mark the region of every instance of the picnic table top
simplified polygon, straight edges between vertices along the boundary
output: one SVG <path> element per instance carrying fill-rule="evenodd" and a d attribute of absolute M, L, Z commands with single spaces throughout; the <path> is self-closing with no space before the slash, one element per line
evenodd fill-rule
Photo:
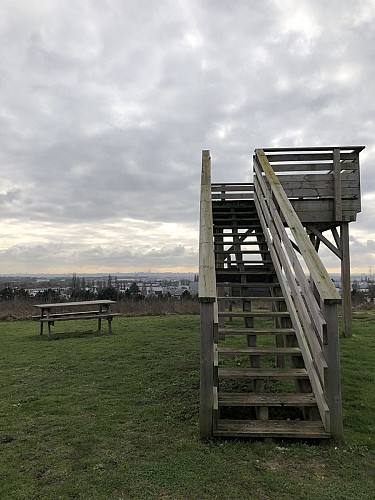
<path fill-rule="evenodd" d="M 87 301 L 71 302 L 49 303 L 34 305 L 34 307 L 36 307 L 40 309 L 46 309 L 62 307 L 76 307 L 94 305 L 107 305 L 116 303 L 116 301 L 103 299 L 104 300 L 95 300 Z"/>

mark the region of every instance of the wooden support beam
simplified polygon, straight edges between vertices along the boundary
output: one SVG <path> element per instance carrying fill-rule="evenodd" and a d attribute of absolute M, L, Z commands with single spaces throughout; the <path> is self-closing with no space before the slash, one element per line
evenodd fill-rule
<path fill-rule="evenodd" d="M 336 248 L 317 228 L 310 224 L 306 224 L 306 228 L 312 233 L 332 251 L 335 255 L 341 259 L 342 255 L 340 249 Z M 317 250 L 317 245 L 315 241 L 315 247 Z"/>
<path fill-rule="evenodd" d="M 350 267 L 349 233 L 349 224 L 343 222 L 340 227 L 341 243 L 342 252 L 341 271 L 342 295 L 343 323 L 343 333 L 344 337 L 352 337 L 352 313 L 351 290 Z"/>
<path fill-rule="evenodd" d="M 338 323 L 337 304 L 326 304 L 323 305 L 324 315 L 327 325 L 327 343 L 324 347 L 326 360 L 328 366 L 326 379 L 325 381 L 326 395 L 330 411 L 330 431 L 333 437 L 337 439 L 342 439 L 343 435 L 342 407 L 341 392 L 340 367 L 339 337 L 338 332 Z"/>
<path fill-rule="evenodd" d="M 200 336 L 200 436 L 202 440 L 207 440 L 211 438 L 213 433 L 213 398 L 214 376 L 214 321 L 215 313 L 214 302 L 205 302 L 201 301 L 200 305 L 201 313 Z"/>
<path fill-rule="evenodd" d="M 340 148 L 333 148 L 333 162 L 334 184 L 334 217 L 335 221 L 342 221 L 342 201 L 341 178 L 341 173 L 340 152 Z"/>

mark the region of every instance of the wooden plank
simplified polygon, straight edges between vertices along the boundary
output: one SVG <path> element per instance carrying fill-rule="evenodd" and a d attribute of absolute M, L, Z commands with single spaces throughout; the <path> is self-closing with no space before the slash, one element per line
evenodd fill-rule
<path fill-rule="evenodd" d="M 263 335 L 261 336 L 268 335 L 291 335 L 295 333 L 295 330 L 292 328 L 265 328 L 261 329 L 257 328 L 240 328 L 236 329 L 226 328 L 220 328 L 219 333 L 226 335 Z"/>
<path fill-rule="evenodd" d="M 328 183 L 333 183 L 334 178 L 333 173 L 321 174 L 317 174 L 303 173 L 299 174 L 294 172 L 292 175 L 278 175 L 278 177 L 283 186 L 285 185 L 293 187 L 297 185 L 307 184 L 312 187 L 320 187 Z"/>
<path fill-rule="evenodd" d="M 332 161 L 333 157 L 333 152 L 329 152 L 325 153 L 296 153 L 274 154 L 266 154 L 268 160 L 271 164 L 275 162 L 311 162 Z M 353 152 L 349 153 L 344 152 L 340 154 L 342 160 L 355 160 L 357 157 L 357 153 Z M 256 152 L 260 151 L 258 148 Z"/>
<path fill-rule="evenodd" d="M 212 438 L 213 426 L 213 398 L 214 376 L 214 304 L 211 302 L 201 302 L 200 306 L 201 310 L 200 329 L 200 436 L 203 441 Z"/>
<path fill-rule="evenodd" d="M 284 152 L 315 151 L 332 151 L 334 147 L 336 147 L 341 150 L 350 152 L 355 151 L 358 153 L 364 149 L 365 149 L 365 146 L 360 146 L 334 146 L 312 147 L 303 147 L 285 148 L 287 147 L 266 148 L 262 149 L 266 152 Z"/>
<path fill-rule="evenodd" d="M 217 200 L 219 199 L 224 201 L 225 200 L 249 199 L 249 200 L 253 199 L 253 193 L 236 193 L 238 194 L 233 193 L 229 193 L 225 192 L 226 193 L 218 194 L 212 194 L 212 198 L 213 200 Z"/>
<path fill-rule="evenodd" d="M 334 189 L 334 214 L 335 220 L 340 221 L 342 220 L 342 204 L 341 181 L 341 172 L 340 151 L 336 147 L 333 151 L 333 157 Z"/>
<path fill-rule="evenodd" d="M 258 346 L 252 347 L 226 347 L 218 346 L 218 353 L 222 355 L 226 355 L 230 356 L 235 355 L 247 355 L 251 354 L 258 355 L 265 355 L 269 356 L 278 355 L 301 355 L 300 349 L 296 347 L 280 347 L 268 346 L 262 347 Z"/>
<path fill-rule="evenodd" d="M 258 288 L 263 289 L 275 287 L 279 286 L 278 283 L 253 282 L 242 283 L 232 282 L 218 282 L 216 287 L 226 287 L 239 288 L 243 287 L 254 288 Z"/>
<path fill-rule="evenodd" d="M 209 150 L 204 150 L 202 154 L 201 193 L 200 198 L 200 222 L 199 245 L 199 290 L 198 294 L 201 301 L 211 301 L 215 300 L 216 294 L 215 271 L 214 249 L 213 242 L 213 221 L 212 212 L 211 189 L 211 159 Z M 209 390 L 212 392 L 212 388 Z"/>
<path fill-rule="evenodd" d="M 67 317 L 77 315 L 82 315 L 80 316 L 89 315 L 96 315 L 100 314 L 100 310 L 92 310 L 90 311 L 81 311 L 58 313 L 50 313 L 48 317 L 53 318 L 57 318 L 61 316 L 65 316 Z M 39 319 L 42 317 L 39 315 L 36 316 L 32 316 L 34 317 L 32 318 Z"/>
<path fill-rule="evenodd" d="M 305 198 L 333 198 L 333 187 L 327 186 L 328 187 L 316 188 L 305 187 L 291 188 L 285 187 L 284 190 L 288 198 L 298 198 L 296 199 Z M 353 195 L 354 197 L 354 190 Z"/>
<path fill-rule="evenodd" d="M 291 438 L 314 439 L 324 439 L 331 438 L 330 434 L 326 432 L 320 421 L 291 421 L 255 420 L 251 421 L 241 420 L 218 420 L 216 430 L 213 436 L 220 437 L 250 437 Z"/>
<path fill-rule="evenodd" d="M 34 305 L 34 307 L 41 309 L 46 309 L 66 307 L 80 307 L 98 305 L 105 305 L 114 304 L 117 302 L 112 300 L 102 299 L 104 300 L 99 300 L 70 302 L 48 303 Z"/>
<path fill-rule="evenodd" d="M 330 431 L 335 438 L 342 439 L 343 435 L 342 405 L 341 394 L 340 367 L 340 353 L 339 344 L 338 325 L 337 304 L 324 304 L 324 315 L 327 321 L 327 337 L 328 343 L 325 347 L 325 354 L 328 362 L 328 366 L 326 382 L 326 388 L 327 398 L 329 405 L 331 417 L 330 422 Z"/>
<path fill-rule="evenodd" d="M 271 275 L 275 275 L 274 271 L 270 271 L 266 269 L 263 270 L 258 268 L 254 269 L 250 269 L 246 268 L 246 270 L 241 270 L 238 268 L 233 267 L 231 268 L 218 268 L 216 269 L 217 275 L 231 275 L 252 276 L 260 275 L 262 276 Z"/>
<path fill-rule="evenodd" d="M 254 188 L 253 184 L 243 183 L 242 185 L 241 183 L 237 184 L 218 184 L 212 183 L 211 186 L 211 191 L 214 192 L 242 191 L 249 191 L 253 192 Z"/>
<path fill-rule="evenodd" d="M 341 243 L 342 254 L 341 267 L 342 296 L 343 320 L 343 333 L 344 337 L 352 337 L 352 310 L 351 289 L 350 266 L 349 230 L 349 223 L 343 222 L 340 227 Z"/>
<path fill-rule="evenodd" d="M 285 301 L 284 297 L 259 296 L 241 296 L 239 297 L 218 297 L 218 301 L 234 301 L 239 302 L 244 300 L 248 300 L 254 302 L 259 302 L 269 301 L 274 302 L 281 301 Z"/>
<path fill-rule="evenodd" d="M 276 163 L 272 164 L 273 168 L 275 172 L 295 172 L 302 171 L 307 174 L 309 172 L 329 172 L 333 167 L 332 161 L 328 162 L 322 163 Z M 322 175 L 327 175 L 326 173 Z M 295 175 L 299 175 L 298 173 Z"/>
<path fill-rule="evenodd" d="M 75 315 L 71 315 L 67 316 L 63 315 L 57 317 L 53 315 L 52 316 L 40 318 L 40 322 L 53 323 L 56 321 L 83 320 L 81 319 L 106 319 L 122 315 L 119 313 L 106 313 L 89 315 L 77 313 Z"/>
<path fill-rule="evenodd" d="M 290 201 L 302 223 L 325 223 L 330 224 L 338 222 L 334 220 L 333 203 L 333 199 L 309 200 L 308 199 L 302 200 L 292 199 Z M 351 222 L 356 220 L 358 211 L 360 211 L 359 206 L 359 200 L 343 200 L 343 221 Z M 350 206 L 346 208 L 347 202 L 350 202 Z"/>
<path fill-rule="evenodd" d="M 288 380 L 298 378 L 304 379 L 308 379 L 308 375 L 306 369 L 294 369 L 272 368 L 219 368 L 218 373 L 219 379 L 241 379 L 245 378 L 262 379 L 283 379 Z"/>
<path fill-rule="evenodd" d="M 219 312 L 219 317 L 288 317 L 289 313 L 287 312 L 271 311 L 244 311 L 240 312 L 226 311 L 222 311 L 224 312 Z"/>
<path fill-rule="evenodd" d="M 311 393 L 218 393 L 218 404 L 221 406 L 253 406 L 292 407 L 301 407 L 316 406 L 315 396 Z"/>

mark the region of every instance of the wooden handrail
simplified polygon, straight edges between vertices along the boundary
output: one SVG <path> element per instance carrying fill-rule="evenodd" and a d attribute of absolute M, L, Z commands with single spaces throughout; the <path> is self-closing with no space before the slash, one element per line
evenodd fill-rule
<path fill-rule="evenodd" d="M 305 231 L 268 159 L 263 150 L 256 150 L 254 157 L 255 202 L 273 262 L 288 308 L 293 326 L 301 351 L 324 426 L 335 437 L 342 438 L 342 416 L 340 387 L 337 312 L 337 306 L 341 299 L 315 249 Z M 300 262 L 295 253 L 294 247 L 298 247 L 308 270 L 319 300 L 317 303 Z M 284 225 L 288 226 L 295 240 L 295 245 L 290 239 Z"/>
<path fill-rule="evenodd" d="M 323 303 L 341 303 L 341 298 L 329 276 L 325 267 L 310 240 L 306 232 L 291 203 L 287 197 L 278 178 L 272 168 L 264 151 L 257 149 L 255 152 L 255 158 L 258 163 L 268 182 L 272 193 L 279 206 L 287 225 L 290 229 L 297 245 L 309 271 L 311 277 L 316 287 L 319 297 Z"/>

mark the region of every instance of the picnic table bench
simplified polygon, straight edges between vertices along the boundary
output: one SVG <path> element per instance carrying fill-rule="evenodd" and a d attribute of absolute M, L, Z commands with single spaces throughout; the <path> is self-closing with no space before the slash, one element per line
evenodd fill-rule
<path fill-rule="evenodd" d="M 111 333 L 111 324 L 113 317 L 120 315 L 111 311 L 111 306 L 117 302 L 110 300 L 93 300 L 91 301 L 69 302 L 43 304 L 39 304 L 34 306 L 40 310 L 40 314 L 32 317 L 33 319 L 40 321 L 40 335 L 43 335 L 43 326 L 46 322 L 48 326 L 48 336 L 51 336 L 51 326 L 54 326 L 55 321 L 61 321 L 87 319 L 97 319 L 98 323 L 98 331 L 101 331 L 102 319 L 107 320 L 108 324 L 108 332 Z M 62 312 L 56 312 L 63 309 L 65 310 Z M 85 309 L 88 307 L 92 308 L 89 310 Z M 65 309 L 69 309 L 66 313 Z"/>

